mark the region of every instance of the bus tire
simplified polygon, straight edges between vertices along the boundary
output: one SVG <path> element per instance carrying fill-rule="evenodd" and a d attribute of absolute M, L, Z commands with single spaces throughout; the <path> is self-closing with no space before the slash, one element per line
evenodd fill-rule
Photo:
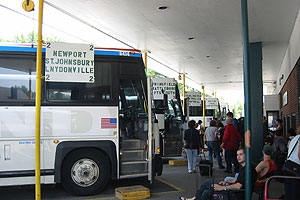
<path fill-rule="evenodd" d="M 62 184 L 65 189 L 72 194 L 80 196 L 84 196 L 98 194 L 104 189 L 108 182 L 110 178 L 110 164 L 108 158 L 101 152 L 95 149 L 90 148 L 86 149 L 76 150 L 72 152 L 64 159 L 62 167 Z"/>

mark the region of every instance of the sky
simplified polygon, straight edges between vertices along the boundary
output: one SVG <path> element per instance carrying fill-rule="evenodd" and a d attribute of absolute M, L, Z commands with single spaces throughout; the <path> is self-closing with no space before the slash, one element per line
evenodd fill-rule
<path fill-rule="evenodd" d="M 59 11 L 44 3 L 43 27 L 42 31 L 44 39 L 48 37 L 52 38 L 56 37 L 64 42 L 89 44 L 93 44 L 98 47 L 117 48 L 129 48 L 129 47 L 96 30 Z M 0 34 L 0 39 L 11 40 L 17 35 L 23 34 L 26 35 L 33 31 L 37 34 L 38 21 L 38 1 L 34 0 L 35 6 L 35 10 L 30 12 L 25 12 L 22 7 L 23 0 L 0 0 L 0 25 L 1 29 Z M 148 68 L 161 72 L 169 77 L 178 77 L 178 73 L 167 68 L 163 65 L 152 60 L 153 59 L 148 59 Z M 223 100 L 231 105 L 236 103 L 236 100 L 243 102 L 243 94 L 237 94 L 233 93 L 229 94 L 223 93 L 217 93 L 217 97 L 222 97 Z M 186 80 L 186 84 L 194 88 L 200 88 L 201 86 L 190 80 Z M 206 88 L 206 93 L 210 95 L 213 93 L 207 88 Z M 101 30 L 105 30 L 105 27 L 96 27 Z M 151 57 L 155 58 L 155 55 L 151 54 Z M 135 44 L 129 44 L 133 46 Z"/>

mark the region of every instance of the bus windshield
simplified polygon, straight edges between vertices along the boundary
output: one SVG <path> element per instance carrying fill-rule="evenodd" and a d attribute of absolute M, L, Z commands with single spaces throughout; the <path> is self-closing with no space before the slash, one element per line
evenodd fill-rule
<path fill-rule="evenodd" d="M 188 107 L 190 108 L 190 116 L 203 116 L 203 110 L 202 106 L 192 106 Z M 205 112 L 205 116 L 214 116 L 214 110 L 212 109 L 206 109 Z"/>
<path fill-rule="evenodd" d="M 143 89 L 141 81 L 136 80 L 122 79 L 120 81 L 121 99 L 125 97 L 125 101 L 123 101 L 122 106 L 121 104 L 122 109 L 127 108 L 132 108 L 139 113 L 145 113 L 146 111 L 145 106 L 146 106 L 145 102 L 145 98 Z"/>

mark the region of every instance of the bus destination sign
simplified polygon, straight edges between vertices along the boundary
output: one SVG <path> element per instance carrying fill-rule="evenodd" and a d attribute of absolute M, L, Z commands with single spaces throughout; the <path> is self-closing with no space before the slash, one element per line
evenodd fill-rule
<path fill-rule="evenodd" d="M 168 100 L 175 99 L 175 90 L 176 82 L 174 78 L 153 78 L 152 81 L 152 89 L 153 99 L 156 100 L 161 100 L 164 98 L 163 95 L 166 94 L 168 95 Z"/>
<path fill-rule="evenodd" d="M 207 97 L 206 102 L 205 108 L 208 109 L 218 109 L 219 104 L 218 103 L 218 99 L 216 98 L 208 98 Z"/>
<path fill-rule="evenodd" d="M 201 106 L 202 104 L 201 98 L 201 94 L 202 93 L 198 92 L 187 91 L 186 94 L 186 98 L 189 98 L 189 106 Z"/>
<path fill-rule="evenodd" d="M 60 43 L 52 42 L 46 43 L 45 73 L 45 81 L 54 82 L 71 82 L 94 83 L 94 46 L 87 44 Z"/>

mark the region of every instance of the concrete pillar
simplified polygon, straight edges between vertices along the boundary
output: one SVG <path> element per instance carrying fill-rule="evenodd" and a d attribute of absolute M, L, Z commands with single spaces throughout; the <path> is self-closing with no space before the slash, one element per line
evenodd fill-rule
<path fill-rule="evenodd" d="M 250 63 L 250 87 L 251 111 L 251 161 L 259 161 L 262 156 L 261 149 L 262 151 L 263 145 L 263 92 L 262 69 L 262 42 L 257 42 L 255 43 L 250 43 L 250 49 L 249 53 Z"/>

